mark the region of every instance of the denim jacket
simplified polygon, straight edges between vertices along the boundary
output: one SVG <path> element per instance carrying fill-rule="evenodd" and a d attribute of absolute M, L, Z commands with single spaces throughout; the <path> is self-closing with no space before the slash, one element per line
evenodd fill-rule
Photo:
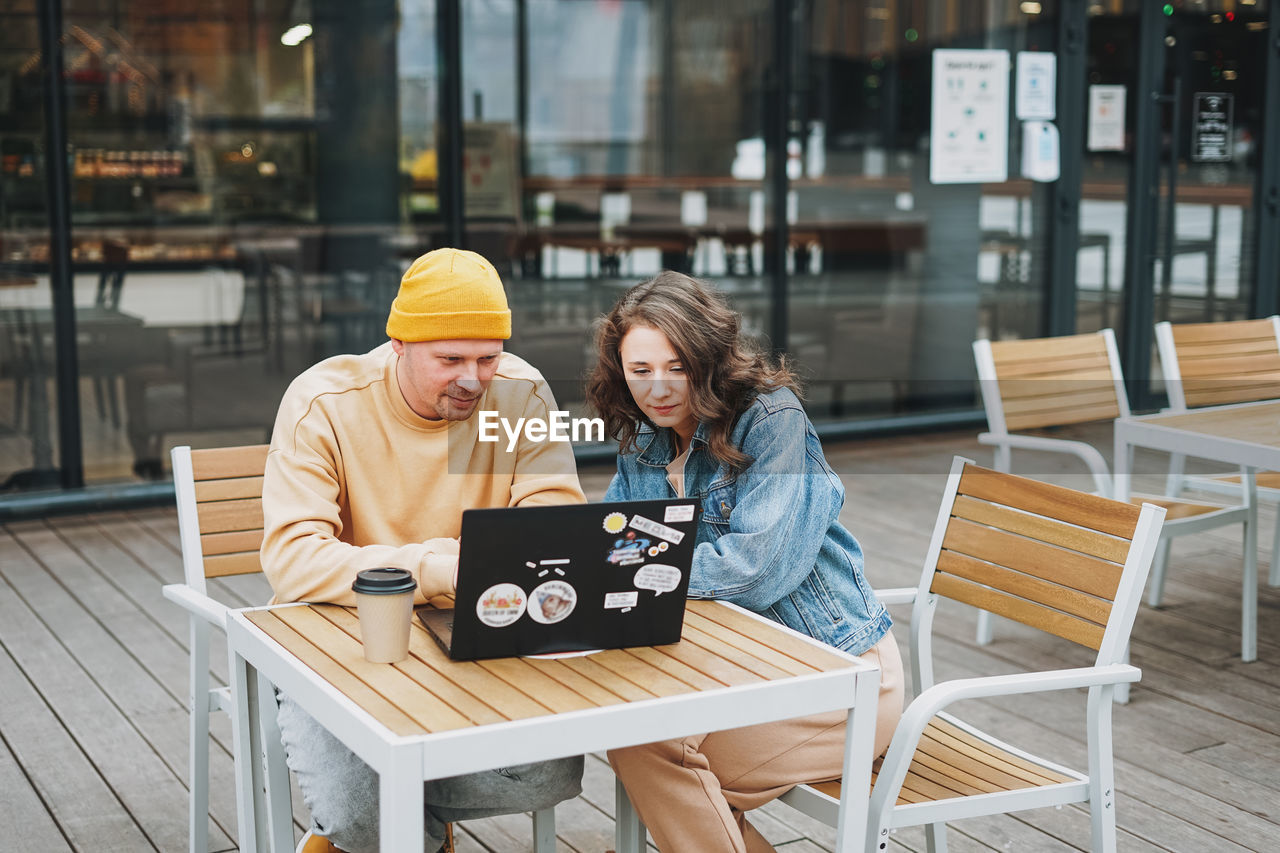
<path fill-rule="evenodd" d="M 689 588 L 689 597 L 725 599 L 852 654 L 860 654 L 877 643 L 891 627 L 891 619 L 863 575 L 863 554 L 857 540 L 837 520 L 845 496 L 841 481 L 827 464 L 815 431 L 796 396 L 789 390 L 781 389 L 762 395 L 740 416 L 731 433 L 731 442 L 755 461 L 735 474 L 708 454 L 706 424 L 698 425 L 684 470 L 685 495 L 699 500 L 702 508 Z M 618 468 L 605 497 L 606 501 L 676 498 L 665 471 L 675 454 L 670 430 L 641 423 L 634 451 L 618 456 Z"/>

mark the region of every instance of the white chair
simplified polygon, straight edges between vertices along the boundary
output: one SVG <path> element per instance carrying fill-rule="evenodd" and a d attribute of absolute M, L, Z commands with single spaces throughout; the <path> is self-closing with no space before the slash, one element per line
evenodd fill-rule
<path fill-rule="evenodd" d="M 910 658 L 916 695 L 901 719 L 885 756 L 874 764 L 865 851 L 885 850 L 891 829 L 925 824 L 929 852 L 946 851 L 946 821 L 1079 802 L 1089 803 L 1093 851 L 1116 851 L 1116 830 L 1111 713 L 1115 688 L 1140 679 L 1141 672 L 1123 661 L 1142 590 L 1157 546 L 1165 509 L 1147 503 L 1140 507 L 979 467 L 958 457 L 950 474 L 918 588 L 886 591 L 883 598 L 896 602 L 912 600 Z M 960 679 L 935 683 L 931 650 L 931 623 L 940 597 L 982 607 L 1098 651 L 1091 667 Z M 956 701 L 1044 691 L 1070 691 L 1087 686 L 1088 771 L 1084 773 L 1027 753 L 942 711 Z M 861 808 L 864 791 L 845 791 L 839 781 L 795 787 L 780 800 L 830 825 L 837 825 L 842 808 Z"/>
<path fill-rule="evenodd" d="M 225 632 L 227 607 L 208 595 L 207 579 L 261 572 L 258 554 L 262 536 L 261 490 L 268 445 L 195 450 L 187 446 L 175 447 L 171 453 L 185 582 L 163 587 L 164 596 L 187 610 L 190 618 L 190 807 L 189 850 L 201 853 L 208 849 L 209 747 L 209 723 L 211 711 L 228 712 L 233 706 L 229 688 L 211 684 L 209 660 L 211 629 Z M 282 751 L 273 713 L 263 713 L 263 721 L 274 730 L 262 733 L 263 746 Z M 288 779 L 274 781 L 275 808 L 288 810 Z M 259 699 L 275 703 L 269 692 Z M 258 794 L 265 798 L 266 780 Z M 266 766 L 283 766 L 282 762 L 268 762 Z M 247 828 L 241 823 L 241 839 Z"/>
<path fill-rule="evenodd" d="M 1155 331 L 1171 412 L 1184 412 L 1202 406 L 1280 399 L 1280 315 L 1264 319 L 1200 324 L 1157 323 Z M 1188 488 L 1226 495 L 1238 500 L 1243 499 L 1241 475 L 1203 476 L 1185 476 L 1185 456 L 1171 453 L 1169 494 L 1176 497 Z M 1280 472 L 1262 471 L 1256 474 L 1256 495 L 1259 502 L 1280 504 Z M 1277 514 L 1268 582 L 1272 586 L 1280 586 L 1280 560 L 1275 559 L 1280 543 L 1280 513 Z M 1153 570 L 1148 599 L 1151 606 L 1159 606 L 1162 596 L 1164 575 L 1160 565 Z"/>
<path fill-rule="evenodd" d="M 164 596 L 187 610 L 190 616 L 190 814 L 189 843 L 192 853 L 203 853 L 208 849 L 209 721 L 212 711 L 229 712 L 234 706 L 229 687 L 212 686 L 209 671 L 210 629 L 225 631 L 228 608 L 208 595 L 207 579 L 262 572 L 259 553 L 263 535 L 262 488 L 268 445 L 193 450 L 182 445 L 171 451 L 185 583 L 164 586 Z M 256 815 L 266 815 L 266 821 L 251 821 L 239 814 L 240 847 L 281 852 L 293 849 L 291 804 L 287 770 L 274 778 L 253 780 Z M 274 691 L 262 678 L 249 686 L 261 705 L 262 732 L 237 732 L 236 737 L 248 737 L 271 756 L 259 766 L 285 768 L 283 750 L 276 722 Z M 534 814 L 535 851 L 549 853 L 555 849 L 554 809 L 547 809 Z"/>
<path fill-rule="evenodd" d="M 1013 449 L 1066 453 L 1085 463 L 1099 495 L 1111 496 L 1114 486 L 1108 464 L 1100 452 L 1089 443 L 1049 436 L 1024 434 L 1017 431 L 1109 420 L 1130 415 L 1113 330 L 1105 329 L 1095 333 L 1062 337 L 993 342 L 983 339 L 972 344 L 989 430 L 979 435 L 978 442 L 994 447 L 994 469 L 1010 472 Z M 1151 502 L 1168 510 L 1152 575 L 1163 577 L 1171 538 L 1240 522 L 1247 542 L 1248 507 L 1178 500 L 1169 497 L 1136 495 L 1130 499 L 1134 503 Z M 977 636 L 981 644 L 992 640 L 991 616 L 985 610 L 979 613 Z M 1117 693 L 1121 701 L 1127 701 L 1127 687 Z"/>

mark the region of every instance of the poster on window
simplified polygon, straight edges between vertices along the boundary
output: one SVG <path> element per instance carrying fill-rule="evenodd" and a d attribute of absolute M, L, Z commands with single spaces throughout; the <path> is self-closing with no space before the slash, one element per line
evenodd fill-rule
<path fill-rule="evenodd" d="M 1087 139 L 1087 150 L 1092 151 L 1123 151 L 1125 147 L 1125 131 L 1126 89 L 1125 85 L 1108 85 L 1098 84 L 1089 86 L 1089 117 Z"/>
<path fill-rule="evenodd" d="M 1004 182 L 1007 178 L 1008 161 L 1009 53 L 1003 50 L 935 50 L 933 56 L 930 164 L 930 181 L 937 184 Z"/>
<path fill-rule="evenodd" d="M 1194 162 L 1229 162 L 1232 158 L 1231 141 L 1233 133 L 1233 95 L 1224 93 L 1195 92 L 1193 106 L 1191 155 Z"/>
<path fill-rule="evenodd" d="M 1049 52 L 1022 51 L 1017 53 L 1015 115 L 1019 120 L 1053 120 L 1056 116 L 1056 55 Z"/>
<path fill-rule="evenodd" d="M 465 215 L 469 218 L 516 218 L 518 193 L 515 132 L 510 124 L 498 122 L 467 122 L 464 127 L 464 149 L 463 156 Z"/>

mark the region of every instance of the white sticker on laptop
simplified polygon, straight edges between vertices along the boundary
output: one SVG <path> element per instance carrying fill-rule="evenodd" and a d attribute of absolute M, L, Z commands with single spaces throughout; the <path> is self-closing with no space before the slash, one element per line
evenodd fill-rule
<path fill-rule="evenodd" d="M 491 627 L 505 627 L 517 621 L 524 613 L 526 609 L 527 597 L 523 589 L 512 583 L 502 583 L 490 587 L 480 597 L 476 606 L 477 616 L 484 625 Z"/>
<path fill-rule="evenodd" d="M 604 609 L 628 609 L 634 607 L 638 604 L 638 591 L 622 592 L 606 593 L 604 603 Z"/>
<path fill-rule="evenodd" d="M 641 531 L 670 541 L 675 544 L 680 544 L 685 534 L 678 530 L 639 515 L 633 515 L 630 521 L 630 526 Z"/>
<path fill-rule="evenodd" d="M 642 567 L 635 575 L 634 582 L 638 589 L 652 589 L 657 595 L 674 590 L 678 586 L 682 576 L 681 571 L 673 566 L 662 564 L 649 564 Z"/>
<path fill-rule="evenodd" d="M 575 589 L 566 582 L 558 580 L 550 580 L 536 587 L 530 595 L 529 615 L 533 620 L 542 624 L 552 624 L 560 622 L 571 614 L 576 604 L 577 594 Z"/>
<path fill-rule="evenodd" d="M 664 522 L 670 524 L 690 521 L 694 518 L 695 505 L 691 504 L 681 505 L 668 506 L 665 511 Z"/>

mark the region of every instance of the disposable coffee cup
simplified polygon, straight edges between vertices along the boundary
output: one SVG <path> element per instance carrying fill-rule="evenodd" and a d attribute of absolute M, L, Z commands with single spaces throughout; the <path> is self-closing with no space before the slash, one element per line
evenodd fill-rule
<path fill-rule="evenodd" d="M 395 663 L 408 657 L 409 630 L 412 617 L 414 593 L 418 584 L 409 571 L 398 568 L 375 568 L 359 572 L 351 588 L 356 595 L 365 660 L 376 663 Z"/>

